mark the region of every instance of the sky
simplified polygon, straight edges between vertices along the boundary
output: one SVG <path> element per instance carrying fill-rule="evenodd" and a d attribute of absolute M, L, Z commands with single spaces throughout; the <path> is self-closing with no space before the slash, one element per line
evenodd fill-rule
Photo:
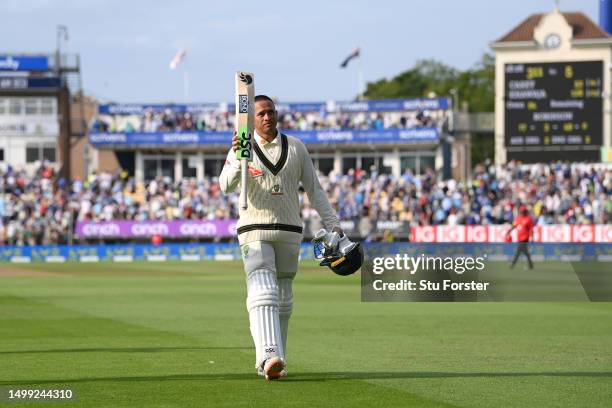
<path fill-rule="evenodd" d="M 0 53 L 53 53 L 56 48 L 56 27 L 61 24 L 68 27 L 69 39 L 62 43 L 62 50 L 80 55 L 84 91 L 102 102 L 138 103 L 229 102 L 234 98 L 234 72 L 241 69 L 255 72 L 255 93 L 265 93 L 285 102 L 352 100 L 359 91 L 359 66 L 365 83 L 392 77 L 413 66 L 417 60 L 432 58 L 460 69 L 466 69 L 474 65 L 488 48 L 490 42 L 502 36 L 530 14 L 551 11 L 556 3 L 552 0 L 431 0 L 379 1 L 341 0 L 280 1 L 138 0 L 1 0 Z M 598 0 L 560 0 L 560 11 L 581 11 L 598 23 Z M 340 69 L 338 64 L 358 45 L 361 49 L 361 62 L 352 61 L 346 69 Z M 169 63 L 180 48 L 187 48 L 186 57 L 177 70 L 170 70 Z M 189 86 L 185 93 L 185 77 Z"/>

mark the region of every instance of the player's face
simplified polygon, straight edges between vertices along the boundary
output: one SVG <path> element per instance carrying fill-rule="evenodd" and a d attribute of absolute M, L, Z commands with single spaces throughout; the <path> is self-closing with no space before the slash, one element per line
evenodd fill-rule
<path fill-rule="evenodd" d="M 264 100 L 265 101 L 259 101 L 255 103 L 255 128 L 259 134 L 273 135 L 276 133 L 277 117 L 277 113 L 274 105 L 272 102 Z"/>

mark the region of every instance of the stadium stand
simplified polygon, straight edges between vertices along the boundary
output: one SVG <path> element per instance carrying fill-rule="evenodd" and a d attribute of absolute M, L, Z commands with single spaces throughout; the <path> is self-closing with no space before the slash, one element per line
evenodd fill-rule
<path fill-rule="evenodd" d="M 411 128 L 426 126 L 437 126 L 445 117 L 444 110 L 423 110 L 392 112 L 347 112 L 329 113 L 318 111 L 295 112 L 282 109 L 279 113 L 279 127 L 288 130 L 310 130 L 329 129 L 333 130 L 354 129 Z M 190 131 L 228 131 L 234 129 L 234 117 L 233 113 L 216 110 L 207 112 L 187 112 L 177 111 L 167 108 L 160 110 L 149 108 L 141 115 L 99 115 L 94 118 L 91 124 L 91 130 L 95 132 L 112 133 Z"/>
<path fill-rule="evenodd" d="M 527 204 L 539 225 L 563 224 L 574 225 L 612 224 L 612 165 L 565 163 L 522 165 L 511 162 L 501 167 L 488 163 L 475 166 L 471 180 L 465 184 L 452 180 L 440 181 L 432 169 L 416 177 L 408 170 L 399 178 L 372 170 L 352 169 L 345 174 L 331 173 L 321 177 L 321 182 L 340 218 L 357 222 L 363 235 L 367 235 L 367 224 L 373 221 L 403 221 L 412 226 L 445 225 L 495 225 L 512 223 L 519 204 Z M 76 179 L 69 182 L 57 176 L 49 163 L 41 163 L 33 175 L 9 166 L 0 170 L 0 245 L 27 245 L 67 243 L 76 221 L 147 220 L 225 220 L 237 218 L 237 194 L 224 196 L 220 191 L 216 175 L 208 175 L 202 180 L 188 177 L 176 182 L 168 178 L 158 178 L 146 183 L 137 183 L 124 172 L 118 174 L 92 173 L 86 181 Z M 305 196 L 300 197 L 303 219 L 316 223 L 317 215 Z"/>

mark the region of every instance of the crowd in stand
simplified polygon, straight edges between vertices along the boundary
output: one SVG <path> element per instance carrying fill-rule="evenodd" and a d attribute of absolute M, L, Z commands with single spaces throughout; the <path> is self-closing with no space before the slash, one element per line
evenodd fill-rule
<path fill-rule="evenodd" d="M 415 175 L 408 169 L 399 177 L 358 169 L 342 174 L 331 173 L 319 179 L 340 219 L 366 223 L 375 220 L 390 220 L 405 221 L 411 225 L 503 224 L 512 222 L 519 204 L 527 204 L 537 224 L 612 224 L 612 167 L 582 164 L 558 164 L 518 165 L 510 163 L 504 166 L 480 165 L 474 169 L 472 179 L 465 184 L 454 180 L 440 181 L 430 168 L 423 174 Z M 42 164 L 33 175 L 11 167 L 0 169 L 0 244 L 34 245 L 67 242 L 77 220 L 110 220 L 233 219 L 237 217 L 237 194 L 222 195 L 216 177 L 206 177 L 202 180 L 184 178 L 179 181 L 162 178 L 138 184 L 124 172 L 113 175 L 108 173 L 92 174 L 86 181 L 74 180 L 69 183 L 57 177 L 50 166 Z M 311 220 L 319 217 L 303 194 L 300 198 L 303 218 Z"/>
<path fill-rule="evenodd" d="M 94 132 L 106 132 L 110 133 L 123 132 L 129 133 L 134 132 L 164 132 L 187 131 L 228 131 L 234 128 L 234 115 L 227 112 L 209 112 L 196 114 L 187 112 L 175 112 L 170 109 L 166 109 L 162 111 L 156 111 L 151 109 L 147 109 L 142 116 L 132 115 L 101 115 L 93 120 L 91 127 Z"/>
<path fill-rule="evenodd" d="M 67 242 L 76 208 L 76 203 L 70 201 L 64 180 L 57 178 L 52 167 L 45 165 L 39 167 L 34 174 L 8 167 L 0 170 L 0 245 L 32 245 L 52 243 L 63 243 Z"/>
<path fill-rule="evenodd" d="M 295 112 L 279 113 L 279 127 L 283 129 L 292 130 L 306 130 L 329 129 L 335 130 L 350 129 L 374 129 L 378 130 L 388 128 L 411 128 L 429 126 L 437 126 L 440 120 L 444 119 L 444 113 L 441 111 L 415 111 L 411 112 L 402 112 L 368 113 L 364 112 L 354 113 L 341 113 L 323 114 L 320 112 L 309 112 L 305 113 Z"/>
<path fill-rule="evenodd" d="M 415 111 L 375 113 L 371 112 L 339 113 L 327 113 L 319 111 L 303 112 L 279 112 L 279 128 L 286 130 L 311 130 L 326 129 L 331 130 L 354 129 L 411 128 L 427 126 L 437 126 L 445 117 L 445 112 L 440 110 Z M 168 108 L 160 112 L 148 108 L 142 116 L 130 115 L 102 115 L 94 119 L 91 126 L 92 130 L 96 132 L 112 133 L 121 132 L 163 132 L 186 131 L 231 131 L 234 127 L 234 114 L 219 111 L 202 113 L 174 112 Z"/>
<path fill-rule="evenodd" d="M 350 171 L 345 175 L 332 175 L 321 180 L 342 219 L 358 219 L 364 216 L 379 220 L 395 220 L 406 221 L 413 225 L 475 225 L 512 223 L 519 204 L 528 205 L 537 224 L 604 224 L 612 222 L 612 169 L 583 164 L 545 164 L 520 166 L 510 163 L 505 166 L 481 165 L 475 167 L 471 181 L 464 183 L 454 180 L 442 181 L 437 179 L 435 174 L 430 168 L 425 174 L 417 176 L 408 171 L 398 178 L 387 175 L 379 175 L 375 172 Z"/>

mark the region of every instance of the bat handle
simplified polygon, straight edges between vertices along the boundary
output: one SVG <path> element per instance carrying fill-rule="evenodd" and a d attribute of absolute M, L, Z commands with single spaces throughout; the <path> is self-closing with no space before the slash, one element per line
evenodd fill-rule
<path fill-rule="evenodd" d="M 248 159 L 241 159 L 241 190 L 239 200 L 240 198 L 240 208 L 245 211 L 248 207 L 247 196 L 247 187 L 248 165 Z"/>

